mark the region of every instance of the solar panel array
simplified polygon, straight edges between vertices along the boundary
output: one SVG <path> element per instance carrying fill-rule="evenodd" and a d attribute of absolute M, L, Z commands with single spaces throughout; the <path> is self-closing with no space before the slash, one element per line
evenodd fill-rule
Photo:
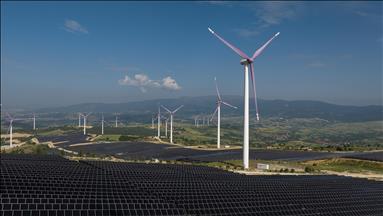
<path fill-rule="evenodd" d="M 361 153 L 348 156 L 345 157 L 347 158 L 358 159 L 363 160 L 367 160 L 374 161 L 383 162 L 383 151 L 378 151 L 380 152 L 375 152 Z"/>
<path fill-rule="evenodd" d="M 1 215 L 26 215 L 30 216 L 55 215 L 72 216 L 81 215 L 383 215 L 383 183 L 369 180 L 335 176 L 248 176 L 229 172 L 209 167 L 187 165 L 126 163 L 95 161 L 72 161 L 56 156 L 10 155 L 1 154 Z"/>

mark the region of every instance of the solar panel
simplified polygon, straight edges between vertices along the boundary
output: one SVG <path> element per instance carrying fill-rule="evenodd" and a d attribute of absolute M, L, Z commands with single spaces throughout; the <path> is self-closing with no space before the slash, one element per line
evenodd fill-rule
<path fill-rule="evenodd" d="M 369 180 L 327 175 L 315 176 L 250 176 L 233 173 L 210 167 L 173 164 L 150 164 L 95 161 L 71 161 L 58 156 L 26 155 L 15 155 L 1 154 L 1 187 L 0 191 L 1 215 L 72 215 L 226 215 L 382 215 L 383 209 L 383 183 Z"/>

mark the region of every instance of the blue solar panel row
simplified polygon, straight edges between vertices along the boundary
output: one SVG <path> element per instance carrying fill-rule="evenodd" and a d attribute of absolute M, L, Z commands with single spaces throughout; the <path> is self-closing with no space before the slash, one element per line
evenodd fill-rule
<path fill-rule="evenodd" d="M 335 176 L 249 176 L 229 172 L 209 167 L 185 165 L 125 163 L 98 161 L 71 161 L 58 156 L 16 155 L 1 154 L 1 215 L 72 215 L 215 215 L 383 215 L 383 182 Z"/>

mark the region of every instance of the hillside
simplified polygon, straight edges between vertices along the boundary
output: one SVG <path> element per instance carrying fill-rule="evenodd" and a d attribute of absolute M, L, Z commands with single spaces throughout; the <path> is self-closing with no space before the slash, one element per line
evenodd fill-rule
<path fill-rule="evenodd" d="M 372 121 L 383 120 L 383 106 L 371 105 L 373 106 L 349 106 L 332 104 L 318 101 L 310 101 L 302 100 L 298 101 L 276 100 L 259 100 L 259 106 L 262 117 L 297 118 L 318 118 L 330 121 L 355 122 Z M 205 114 L 209 114 L 214 111 L 216 98 L 215 96 L 204 96 L 202 97 L 184 97 L 173 99 L 162 99 L 110 104 L 100 103 L 87 103 L 68 106 L 64 107 L 48 108 L 36 110 L 36 112 L 45 113 L 49 112 L 70 113 L 84 112 L 105 113 L 121 113 L 134 118 L 140 118 L 140 116 L 147 118 L 147 116 L 157 112 L 158 103 L 164 105 L 172 109 L 177 107 L 182 104 L 185 106 L 177 115 L 184 118 L 190 118 L 194 115 Z M 223 111 L 228 115 L 236 116 L 242 114 L 242 96 L 224 96 L 224 100 L 240 108 L 236 110 L 223 107 Z M 251 101 L 251 111 L 254 113 L 253 101 Z"/>

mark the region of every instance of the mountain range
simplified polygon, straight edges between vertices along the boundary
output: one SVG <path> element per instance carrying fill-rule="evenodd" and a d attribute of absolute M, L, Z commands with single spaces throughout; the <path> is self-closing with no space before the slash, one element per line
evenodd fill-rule
<path fill-rule="evenodd" d="M 330 121 L 352 122 L 373 121 L 383 120 L 383 106 L 375 105 L 363 106 L 337 105 L 319 101 L 303 100 L 290 101 L 284 100 L 261 100 L 258 101 L 261 117 L 297 118 L 318 118 Z M 191 118 L 196 115 L 205 114 L 210 114 L 214 112 L 216 105 L 217 96 L 202 96 L 198 97 L 184 97 L 168 99 L 162 99 L 139 101 L 123 103 L 113 103 L 109 104 L 103 103 L 87 103 L 61 107 L 50 108 L 46 108 L 35 110 L 35 112 L 45 113 L 49 112 L 70 113 L 85 112 L 102 113 L 120 113 L 128 116 L 135 117 L 153 115 L 157 112 L 159 104 L 163 105 L 172 110 L 181 105 L 185 106 L 176 114 L 180 117 L 187 118 Z M 223 106 L 222 110 L 226 115 L 233 116 L 242 115 L 243 110 L 242 108 L 243 100 L 242 96 L 223 96 L 224 100 L 229 103 L 239 108 L 234 109 Z M 254 102 L 252 99 L 250 102 L 250 115 L 255 117 Z"/>

